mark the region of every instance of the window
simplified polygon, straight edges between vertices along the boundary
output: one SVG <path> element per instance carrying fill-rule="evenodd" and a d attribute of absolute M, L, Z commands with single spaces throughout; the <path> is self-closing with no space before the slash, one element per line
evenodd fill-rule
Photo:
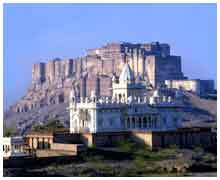
<path fill-rule="evenodd" d="M 135 128 L 135 118 L 133 116 L 132 121 L 132 128 Z"/>
<path fill-rule="evenodd" d="M 123 95 L 119 94 L 119 100 L 123 97 L 121 96 Z"/>
<path fill-rule="evenodd" d="M 147 128 L 147 120 L 145 116 L 143 119 L 143 128 Z"/>

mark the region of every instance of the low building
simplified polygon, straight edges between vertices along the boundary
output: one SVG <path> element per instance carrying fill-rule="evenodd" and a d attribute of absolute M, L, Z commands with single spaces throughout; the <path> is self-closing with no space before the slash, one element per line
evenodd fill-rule
<path fill-rule="evenodd" d="M 27 145 L 24 140 L 23 137 L 18 136 L 20 137 L 3 137 L 3 157 L 5 158 L 20 157 L 29 156 L 29 154 L 27 150 L 26 152 Z"/>
<path fill-rule="evenodd" d="M 25 140 L 26 142 L 29 146 L 31 150 L 36 149 L 49 149 L 51 146 L 53 142 L 53 133 L 51 132 L 46 132 L 42 131 L 36 132 L 38 131 L 31 131 L 33 132 L 29 132 L 26 136 L 25 134 Z"/>
<path fill-rule="evenodd" d="M 185 79 L 181 80 L 165 80 L 165 84 L 168 88 L 181 89 L 188 91 L 190 91 L 200 96 L 204 96 L 210 93 L 213 93 L 214 91 L 214 81 L 212 80 L 207 80 L 193 79 L 195 80 L 188 79 Z"/>

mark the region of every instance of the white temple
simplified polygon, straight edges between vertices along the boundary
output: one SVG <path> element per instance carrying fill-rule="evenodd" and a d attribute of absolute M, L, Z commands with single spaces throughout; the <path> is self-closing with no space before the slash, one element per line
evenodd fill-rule
<path fill-rule="evenodd" d="M 70 95 L 70 103 L 69 107 L 70 115 L 70 133 L 88 132 L 92 133 L 103 132 L 135 131 L 155 131 L 174 130 L 181 126 L 182 119 L 181 115 L 178 111 L 178 108 L 182 106 L 179 100 L 179 95 L 174 97 L 163 95 L 161 94 L 159 89 L 154 89 L 153 95 L 149 96 L 146 86 L 140 82 L 142 78 L 138 77 L 135 80 L 134 74 L 127 63 L 124 66 L 119 78 L 113 75 L 112 82 L 112 97 L 97 97 L 95 92 L 91 92 L 91 97 L 77 99 L 72 92 Z"/>

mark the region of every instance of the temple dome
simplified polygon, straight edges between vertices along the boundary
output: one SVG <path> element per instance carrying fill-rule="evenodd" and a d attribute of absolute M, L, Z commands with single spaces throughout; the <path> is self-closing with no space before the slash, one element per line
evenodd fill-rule
<path fill-rule="evenodd" d="M 126 63 L 123 68 L 121 73 L 119 79 L 120 82 L 125 81 L 133 82 L 135 79 L 134 74 L 129 65 Z"/>

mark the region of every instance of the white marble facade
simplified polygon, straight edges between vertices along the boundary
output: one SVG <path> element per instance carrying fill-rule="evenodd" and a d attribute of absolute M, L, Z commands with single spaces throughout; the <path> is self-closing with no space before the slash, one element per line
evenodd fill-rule
<path fill-rule="evenodd" d="M 70 117 L 70 133 L 89 132 L 93 133 L 100 132 L 129 131 L 133 130 L 144 131 L 160 131 L 170 129 L 175 129 L 181 126 L 182 118 L 177 109 L 181 108 L 181 104 L 170 97 L 161 97 L 159 91 L 156 89 L 151 97 L 148 97 L 143 94 L 146 88 L 141 84 L 136 82 L 133 74 L 128 64 L 125 64 L 119 79 L 117 81 L 116 77 L 113 77 L 112 91 L 113 95 L 112 97 L 97 97 L 93 91 L 90 97 L 77 99 L 72 92 L 70 95 L 70 103 L 69 107 Z"/>

